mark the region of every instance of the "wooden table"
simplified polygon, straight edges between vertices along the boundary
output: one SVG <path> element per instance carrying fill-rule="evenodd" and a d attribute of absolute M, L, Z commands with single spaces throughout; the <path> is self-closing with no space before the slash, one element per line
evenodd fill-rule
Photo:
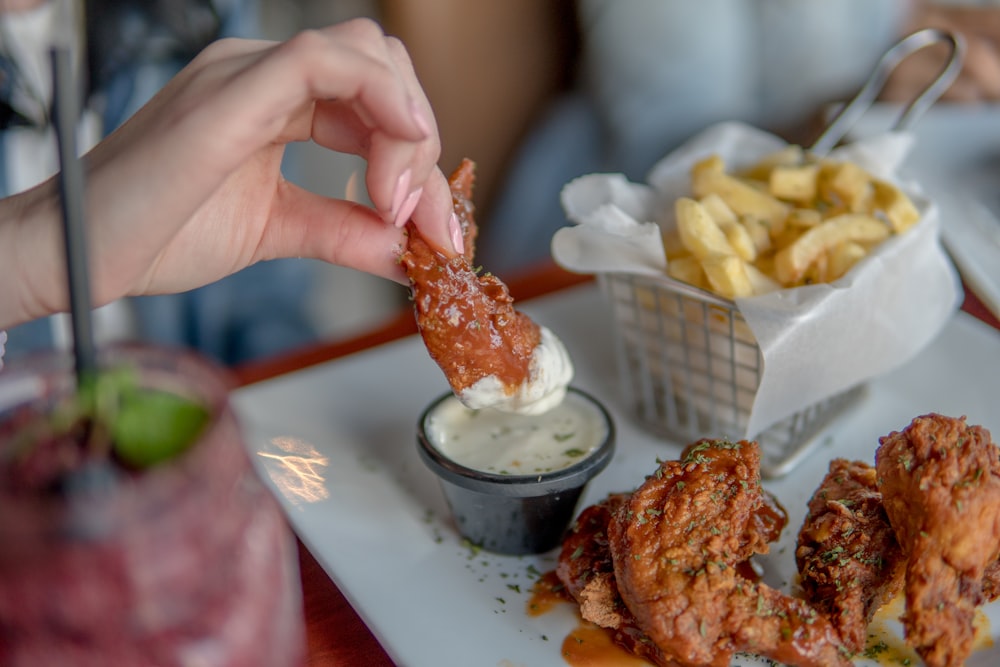
<path fill-rule="evenodd" d="M 393 663 L 377 640 L 341 592 L 305 547 L 299 543 L 299 555 L 308 645 L 307 666 L 312 667 L 391 667 Z M 301 349 L 289 354 L 248 365 L 236 369 L 237 378 L 241 385 L 254 383 L 363 350 L 415 333 L 416 329 L 411 309 L 407 308 L 385 324 L 357 337 Z M 507 281 L 513 296 L 521 301 L 586 282 L 593 278 L 569 273 L 550 263 L 546 263 Z M 1000 323 L 967 288 L 962 309 L 1000 330 Z"/>

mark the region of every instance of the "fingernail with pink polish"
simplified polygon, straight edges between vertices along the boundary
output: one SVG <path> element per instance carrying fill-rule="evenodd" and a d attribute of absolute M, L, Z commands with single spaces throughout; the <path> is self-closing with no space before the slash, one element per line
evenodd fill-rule
<path fill-rule="evenodd" d="M 452 244 L 457 253 L 462 254 L 465 252 L 464 241 L 461 227 L 458 219 L 456 215 L 452 213 L 449 220 L 449 230 Z"/>
<path fill-rule="evenodd" d="M 421 131 L 426 136 L 432 135 L 433 131 L 429 122 L 423 110 L 419 107 L 415 101 L 410 101 L 410 107 L 411 115 L 415 123 Z"/>
<path fill-rule="evenodd" d="M 418 203 L 422 194 L 422 188 L 416 188 L 406 199 L 402 204 L 394 223 L 396 227 L 403 227 L 410 218 Z"/>
<path fill-rule="evenodd" d="M 411 179 L 411 173 L 410 169 L 406 169 L 398 178 L 394 189 L 391 207 L 389 215 L 390 219 L 395 223 L 399 218 L 399 212 L 409 192 L 409 187 Z"/>

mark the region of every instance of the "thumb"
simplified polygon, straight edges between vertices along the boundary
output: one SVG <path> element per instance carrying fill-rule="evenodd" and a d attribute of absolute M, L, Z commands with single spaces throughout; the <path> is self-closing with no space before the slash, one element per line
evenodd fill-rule
<path fill-rule="evenodd" d="M 405 231 L 386 224 L 381 216 L 371 208 L 354 202 L 319 195 L 287 182 L 286 186 L 275 206 L 275 210 L 261 243 L 260 255 L 262 259 L 301 257 L 318 259 L 386 278 L 402 284 L 409 284 L 398 258 L 405 245 Z"/>

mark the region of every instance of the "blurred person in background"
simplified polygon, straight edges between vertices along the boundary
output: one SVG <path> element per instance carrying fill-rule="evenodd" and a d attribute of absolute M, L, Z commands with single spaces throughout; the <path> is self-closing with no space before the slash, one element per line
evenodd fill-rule
<path fill-rule="evenodd" d="M 223 37 L 258 37 L 259 8 L 256 0 L 89 0 L 77 3 L 77 15 L 83 7 L 86 13 L 74 47 L 80 80 L 86 84 L 78 141 L 82 153 L 122 124 L 210 42 Z M 211 285 L 177 294 L 132 298 L 114 303 L 95 312 L 95 331 L 98 341 L 134 339 L 192 347 L 224 364 L 235 364 L 290 349 L 314 340 L 317 334 L 305 308 L 305 295 L 311 287 L 311 269 L 296 260 L 261 262 Z M 50 177 L 58 168 L 54 130 L 48 118 L 51 101 L 51 73 L 49 55 L 60 0 L 0 0 L 0 196 L 21 192 Z M 7 359 L 44 347 L 68 344 L 68 319 L 63 315 L 16 326 L 8 332 Z"/>
<path fill-rule="evenodd" d="M 640 182 L 654 163 L 700 130 L 723 120 L 741 120 L 807 146 L 823 129 L 821 111 L 829 104 L 847 99 L 859 89 L 884 51 L 906 34 L 924 26 L 946 27 L 962 33 L 969 46 L 964 72 L 944 99 L 971 101 L 1000 98 L 1000 59 L 995 44 L 1000 35 L 1000 9 L 919 0 L 562 0 L 548 4 L 517 0 L 474 7 L 451 0 L 430 0 L 426 3 L 387 2 L 386 25 L 407 43 L 441 126 L 444 165 L 455 161 L 459 150 L 488 167 L 480 170 L 476 190 L 482 226 L 478 263 L 503 277 L 549 259 L 551 234 L 567 223 L 558 198 L 564 183 L 589 172 L 620 172 Z M 944 52 L 933 47 L 914 55 L 901 66 L 883 97 L 907 101 L 942 69 Z"/>

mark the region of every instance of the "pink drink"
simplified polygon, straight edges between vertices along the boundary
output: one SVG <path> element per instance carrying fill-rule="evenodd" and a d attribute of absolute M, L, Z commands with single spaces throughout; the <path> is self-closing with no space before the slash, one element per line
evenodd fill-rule
<path fill-rule="evenodd" d="M 137 362 L 141 386 L 168 390 L 205 404 L 212 417 L 193 446 L 174 458 L 138 472 L 113 464 L 106 455 L 86 459 L 78 453 L 88 451 L 70 438 L 50 438 L 25 444 L 24 429 L 32 419 L 46 419 L 54 398 L 74 390 L 70 359 L 46 356 L 23 368 L 8 367 L 0 373 L 0 665 L 15 667 L 43 665 L 151 665 L 299 666 L 304 658 L 304 633 L 295 544 L 277 502 L 255 475 L 245 451 L 236 419 L 228 404 L 226 376 L 219 369 L 190 354 L 147 348 L 116 350 L 114 360 Z"/>

